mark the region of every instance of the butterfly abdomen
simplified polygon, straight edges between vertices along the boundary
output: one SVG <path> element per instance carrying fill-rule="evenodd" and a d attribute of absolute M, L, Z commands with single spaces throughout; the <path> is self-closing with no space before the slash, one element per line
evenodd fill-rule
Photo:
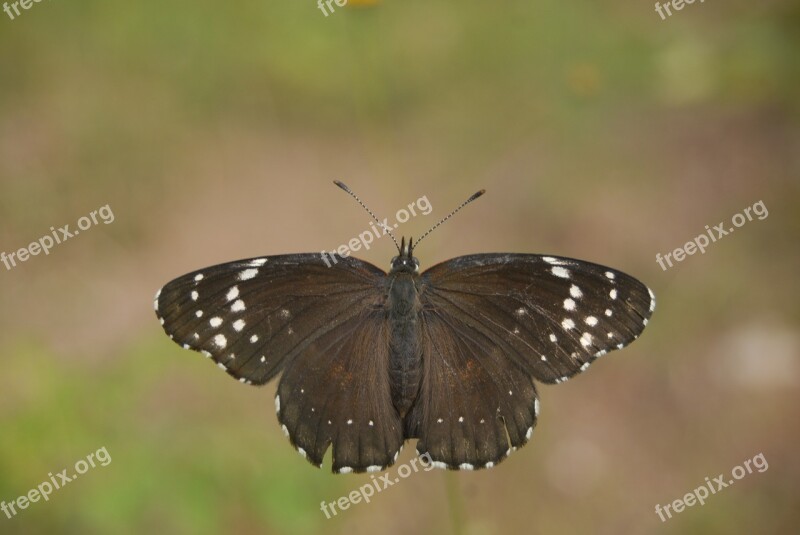
<path fill-rule="evenodd" d="M 398 273 L 390 283 L 387 306 L 389 313 L 390 341 L 389 352 L 390 356 L 389 375 L 393 403 L 400 416 L 404 417 L 416 399 L 419 391 L 422 369 L 418 319 L 421 306 L 414 282 L 414 276 L 408 273 Z"/>

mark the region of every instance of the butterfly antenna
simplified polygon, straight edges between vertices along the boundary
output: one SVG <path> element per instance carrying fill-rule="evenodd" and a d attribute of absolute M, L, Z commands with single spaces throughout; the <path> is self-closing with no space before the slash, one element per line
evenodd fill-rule
<path fill-rule="evenodd" d="M 463 208 L 481 196 L 485 193 L 485 189 L 482 189 L 474 194 L 460 205 L 448 215 L 442 219 L 420 237 L 414 245 L 416 248 L 422 240 L 429 234 L 438 227 L 453 216 Z"/>
<path fill-rule="evenodd" d="M 379 227 L 386 231 L 390 236 L 397 248 L 400 253 L 401 248 L 395 237 L 392 233 L 390 228 L 381 221 L 376 216 L 360 199 L 348 186 L 338 180 L 334 180 L 333 183 L 343 190 L 355 199 L 370 215 L 374 220 L 378 223 Z"/>

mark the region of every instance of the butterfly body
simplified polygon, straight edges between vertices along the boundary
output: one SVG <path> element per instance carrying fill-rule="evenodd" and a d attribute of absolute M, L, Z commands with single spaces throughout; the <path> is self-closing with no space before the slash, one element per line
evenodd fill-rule
<path fill-rule="evenodd" d="M 619 271 L 576 259 L 528 254 L 479 254 L 453 258 L 421 273 L 410 242 L 403 241 L 388 273 L 353 257 L 339 258 L 330 267 L 316 254 L 279 255 L 231 262 L 184 275 L 165 285 L 155 297 L 155 310 L 167 334 L 185 348 L 201 352 L 242 383 L 261 385 L 280 373 L 275 405 L 281 428 L 301 455 L 318 467 L 332 446 L 334 472 L 376 472 L 394 463 L 405 440 L 417 438 L 417 453 L 429 455 L 435 467 L 467 470 L 494 466 L 530 439 L 539 414 L 539 400 L 534 381 L 557 384 L 587 369 L 592 361 L 633 341 L 642 332 L 655 307 L 654 295 L 641 282 Z"/>

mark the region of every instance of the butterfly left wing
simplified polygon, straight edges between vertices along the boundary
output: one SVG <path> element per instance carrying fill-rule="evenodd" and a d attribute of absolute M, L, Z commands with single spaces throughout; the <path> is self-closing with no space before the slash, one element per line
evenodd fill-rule
<path fill-rule="evenodd" d="M 339 258 L 329 266 L 317 253 L 272 256 L 235 261 L 205 268 L 182 276 L 166 284 L 156 295 L 154 302 L 155 311 L 166 333 L 182 347 L 200 352 L 241 382 L 251 384 L 264 384 L 281 371 L 286 364 L 316 339 L 335 329 L 357 314 L 360 307 L 376 305 L 382 302 L 382 290 L 386 274 L 375 266 L 351 257 Z"/>
<path fill-rule="evenodd" d="M 310 462 L 319 467 L 329 446 L 333 446 L 333 470 L 340 473 L 376 471 L 392 465 L 402 444 L 402 423 L 392 404 L 388 373 L 388 342 L 385 306 L 385 273 L 375 266 L 351 257 L 337 259 L 329 265 L 317 254 L 296 254 L 249 259 L 209 267 L 177 278 L 159 291 L 153 304 L 166 333 L 184 348 L 200 351 L 241 382 L 262 385 L 283 370 L 275 400 L 279 423 L 295 448 Z"/>
<path fill-rule="evenodd" d="M 561 257 L 515 254 L 480 254 L 456 258 L 432 267 L 421 275 L 420 296 L 423 305 L 422 324 L 424 346 L 425 380 L 417 403 L 407 424 L 411 436 L 419 436 L 419 453 L 429 452 L 434 460 L 450 468 L 468 468 L 494 465 L 529 438 L 538 412 L 538 402 L 532 381 L 529 386 L 522 378 L 536 379 L 546 383 L 560 383 L 585 370 L 596 358 L 628 344 L 642 332 L 655 307 L 655 300 L 651 291 L 639 281 L 619 271 L 592 263 Z M 485 414 L 473 414 L 469 430 L 458 421 L 471 407 L 476 411 L 490 408 L 494 411 L 493 430 L 487 431 Z M 508 451 L 502 449 L 507 431 L 510 442 Z"/>
<path fill-rule="evenodd" d="M 403 443 L 403 427 L 399 415 L 393 405 L 388 370 L 389 365 L 388 322 L 384 308 L 377 306 L 363 309 L 355 316 L 316 340 L 288 364 L 280 380 L 276 398 L 276 408 L 281 427 L 304 458 L 316 466 L 320 466 L 328 446 L 332 446 L 332 469 L 334 473 L 376 472 L 386 468 L 395 462 Z"/>

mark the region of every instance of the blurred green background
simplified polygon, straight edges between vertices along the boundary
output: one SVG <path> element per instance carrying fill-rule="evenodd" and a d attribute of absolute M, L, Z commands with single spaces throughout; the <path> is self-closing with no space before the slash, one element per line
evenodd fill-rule
<path fill-rule="evenodd" d="M 0 499 L 8 502 L 104 446 L 112 459 L 10 519 L 0 512 L 0 533 L 389 533 L 790 533 L 800 523 L 800 463 L 797 459 L 800 352 L 798 285 L 800 222 L 800 5 L 794 1 L 693 3 L 662 22 L 650 2 L 354 2 L 325 17 L 313 2 L 223 2 L 167 0 L 130 3 L 44 0 L 14 19 L 0 12 L 0 251 L 12 252 L 108 203 L 116 218 L 10 270 L 0 264 Z M 471 473 L 421 472 L 327 521 L 319 508 L 370 481 L 368 476 L 336 476 L 305 463 L 282 435 L 273 412 L 274 382 L 260 390 L 235 383 L 197 354 L 183 351 L 164 335 L 151 309 L 154 290 L 178 275 L 210 264 L 265 254 L 330 250 L 367 228 L 368 216 L 330 182 L 347 182 L 382 218 L 424 195 L 435 209 L 402 225 L 397 234 L 418 236 L 474 191 L 486 187 L 487 195 L 432 234 L 416 252 L 424 267 L 464 253 L 497 251 L 536 252 L 578 257 L 616 267 L 647 282 L 660 302 L 642 339 L 564 385 L 540 388 L 543 409 L 532 441 L 494 469 Z M 654 260 L 761 199 L 770 212 L 666 272 Z M 762 452 L 770 469 L 753 474 L 662 524 L 654 510 Z M 386 269 L 395 249 L 386 238 L 358 256 Z M 408 463 L 413 448 L 406 447 L 398 463 Z"/>

